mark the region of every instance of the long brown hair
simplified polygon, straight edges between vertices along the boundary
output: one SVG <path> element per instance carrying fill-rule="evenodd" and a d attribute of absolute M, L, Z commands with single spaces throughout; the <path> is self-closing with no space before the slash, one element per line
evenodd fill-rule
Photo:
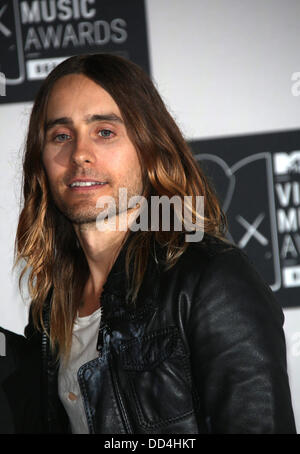
<path fill-rule="evenodd" d="M 45 127 L 47 104 L 56 81 L 65 75 L 74 74 L 82 74 L 94 81 L 109 93 L 120 109 L 129 137 L 137 151 L 143 174 L 145 191 L 144 196 L 148 198 L 152 195 L 181 196 L 204 196 L 204 229 L 206 233 L 224 239 L 227 227 L 226 219 L 215 193 L 193 156 L 178 127 L 169 113 L 156 89 L 147 74 L 138 66 L 126 59 L 108 54 L 95 54 L 71 57 L 60 64 L 48 75 L 38 92 L 31 114 L 23 163 L 23 192 L 24 204 L 19 219 L 15 247 L 16 256 L 15 265 L 24 259 L 25 264 L 20 275 L 20 284 L 27 271 L 29 272 L 28 284 L 32 303 L 32 313 L 35 326 L 44 329 L 43 318 L 44 303 L 51 288 L 53 289 L 51 309 L 51 326 L 50 339 L 52 348 L 58 347 L 59 355 L 68 355 L 71 345 L 73 324 L 76 316 L 84 286 L 89 274 L 87 262 L 82 250 L 79 246 L 72 224 L 55 206 L 52 200 L 46 175 L 41 158 L 45 137 Z M 187 248 L 188 244 L 180 231 L 163 231 L 138 231 L 133 235 L 126 254 L 126 273 L 129 280 L 129 264 L 134 263 L 130 287 L 131 301 L 135 303 L 146 268 L 152 238 L 165 248 L 165 268 L 171 268 Z M 192 207 L 193 221 L 197 218 L 194 202 Z"/>

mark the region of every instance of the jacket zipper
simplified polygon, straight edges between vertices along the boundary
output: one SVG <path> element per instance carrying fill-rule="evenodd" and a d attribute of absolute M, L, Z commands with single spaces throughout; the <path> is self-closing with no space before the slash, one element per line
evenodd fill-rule
<path fill-rule="evenodd" d="M 43 378 L 45 392 L 44 399 L 44 408 L 46 415 L 45 421 L 46 421 L 48 432 L 50 432 L 50 427 L 51 425 L 50 420 L 48 400 L 49 399 L 48 380 L 48 376 L 49 370 L 48 372 L 49 357 L 48 353 L 49 341 L 47 334 L 49 334 L 49 319 L 51 303 L 50 302 L 48 307 L 45 311 L 44 320 L 44 325 L 45 329 L 42 333 L 42 356 Z"/>
<path fill-rule="evenodd" d="M 84 379 L 80 373 L 81 369 L 82 366 L 78 369 L 77 376 L 80 387 L 83 400 L 84 408 L 88 425 L 90 435 L 91 434 L 95 434 L 95 432 L 93 422 L 89 405 L 86 399 L 83 391 L 84 389 Z M 104 314 L 103 306 L 101 306 L 101 314 L 97 340 L 96 346 L 96 350 L 99 352 L 98 357 L 100 357 L 102 352 L 103 346 L 103 341 L 105 332 L 105 328 L 107 328 L 107 326 L 103 321 L 103 312 Z"/>
<path fill-rule="evenodd" d="M 115 373 L 110 357 L 108 361 L 113 384 L 118 405 L 123 421 L 126 431 L 126 433 L 133 433 L 133 430 L 131 426 L 129 418 L 124 405 L 120 390 L 120 388 L 116 372 Z M 110 336 L 110 329 L 107 323 L 102 323 L 103 319 L 103 306 L 102 311 L 100 324 L 98 337 L 97 342 L 97 349 L 99 352 L 99 356 L 103 346 L 104 342 L 104 338 L 107 332 Z"/>
<path fill-rule="evenodd" d="M 121 394 L 118 380 L 117 375 L 113 368 L 113 366 L 109 360 L 109 365 L 112 378 L 113 382 L 118 405 L 122 416 L 123 421 L 126 431 L 126 433 L 130 434 L 134 433 L 124 404 L 123 401 Z"/>
<path fill-rule="evenodd" d="M 83 378 L 81 373 L 81 369 L 84 365 L 78 369 L 77 373 L 77 377 L 81 392 L 87 421 L 89 432 L 91 434 L 95 434 L 94 426 L 91 413 L 88 402 L 87 401 L 85 397 L 84 388 L 84 378 Z M 103 346 L 104 330 L 106 326 L 103 321 L 103 306 L 101 306 L 101 312 L 100 321 L 96 346 L 96 350 L 99 352 L 98 357 L 100 357 L 102 352 Z"/>

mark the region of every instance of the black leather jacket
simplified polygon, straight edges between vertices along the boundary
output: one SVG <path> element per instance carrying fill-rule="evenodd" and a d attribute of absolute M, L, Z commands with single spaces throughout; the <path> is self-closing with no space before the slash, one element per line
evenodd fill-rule
<path fill-rule="evenodd" d="M 164 272 L 151 254 L 136 308 L 125 302 L 126 284 L 124 263 L 127 241 L 110 272 L 101 297 L 103 310 L 98 339 L 99 357 L 83 365 L 77 372 L 90 433 L 117 434 L 182 434 L 215 433 L 255 434 L 296 433 L 286 366 L 286 350 L 283 329 L 283 313 L 272 292 L 259 276 L 243 252 L 205 234 L 203 242 L 192 243 L 173 268 Z M 42 341 L 29 323 L 26 332 L 27 338 L 34 343 L 42 342 L 43 383 L 42 388 L 44 421 L 43 432 L 68 432 L 68 419 L 58 397 L 57 386 L 58 365 L 50 358 L 48 337 L 42 334 Z M 158 260 L 161 251 L 156 249 Z"/>

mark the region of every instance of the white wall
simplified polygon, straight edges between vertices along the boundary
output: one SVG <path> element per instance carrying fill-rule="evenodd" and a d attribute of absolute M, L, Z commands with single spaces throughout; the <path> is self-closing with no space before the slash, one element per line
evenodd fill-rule
<path fill-rule="evenodd" d="M 21 157 L 23 146 L 25 139 L 25 131 L 29 117 L 31 104 L 27 103 L 27 105 L 23 104 L 0 105 L 0 142 L 2 159 L 0 169 L 0 220 L 0 250 L 1 254 L 0 269 L 0 286 L 1 290 L 0 309 L 0 326 L 22 334 L 26 322 L 27 312 L 23 302 L 20 297 L 18 289 L 17 278 L 17 273 L 12 273 L 14 241 L 19 210 L 19 205 L 21 186 Z"/>
<path fill-rule="evenodd" d="M 187 138 L 202 138 L 300 128 L 300 98 L 291 95 L 291 74 L 300 70 L 299 44 L 300 40 L 300 2 L 296 0 L 147 0 L 149 39 L 152 73 L 159 90 Z M 26 309 L 18 293 L 16 278 L 12 276 L 11 271 L 20 186 L 20 154 L 31 104 L 0 105 L 0 141 L 2 153 L 0 186 L 1 240 L 0 284 L 2 297 L 0 303 L 0 325 L 22 334 L 26 321 Z M 290 380 L 297 425 L 300 433 L 300 350 L 297 343 L 300 330 L 300 298 L 299 294 L 299 309 L 284 310 Z"/>
<path fill-rule="evenodd" d="M 291 74 L 300 69 L 299 47 L 300 17 L 300 1 L 294 0 L 147 0 L 153 73 L 159 88 L 187 135 L 192 138 L 221 136 L 244 133 L 299 128 L 300 98 L 291 96 Z"/>

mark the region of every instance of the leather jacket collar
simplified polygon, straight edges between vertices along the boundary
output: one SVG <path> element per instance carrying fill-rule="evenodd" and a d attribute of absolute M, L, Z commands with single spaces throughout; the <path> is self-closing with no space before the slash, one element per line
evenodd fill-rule
<path fill-rule="evenodd" d="M 130 287 L 129 289 L 130 283 L 127 278 L 125 265 L 126 263 L 126 254 L 130 243 L 135 233 L 130 231 L 115 262 L 114 263 L 105 283 L 103 287 L 101 298 L 103 301 L 102 305 L 105 305 L 105 301 L 106 295 L 115 296 L 112 300 L 121 299 L 129 304 L 131 299 L 129 293 Z M 147 268 L 144 276 L 151 276 L 151 279 L 144 279 L 141 288 L 140 293 L 147 295 L 147 299 L 151 299 L 155 298 L 155 286 L 153 285 L 161 267 L 162 249 L 153 238 L 151 242 L 151 248 L 148 259 Z M 130 262 L 129 269 L 130 279 L 133 274 L 133 261 Z"/>

